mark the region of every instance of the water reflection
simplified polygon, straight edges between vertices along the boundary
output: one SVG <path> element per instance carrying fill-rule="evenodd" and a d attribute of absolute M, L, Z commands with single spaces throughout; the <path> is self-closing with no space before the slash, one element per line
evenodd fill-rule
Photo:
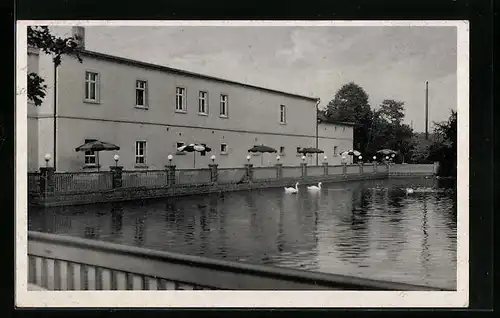
<path fill-rule="evenodd" d="M 29 210 L 29 227 L 33 230 L 84 237 L 161 250 L 223 259 L 333 273 L 346 274 L 412 283 L 425 283 L 451 288 L 455 288 L 456 266 L 456 196 L 453 185 L 438 183 L 434 179 L 412 180 L 396 179 L 372 181 L 324 184 L 320 192 L 312 193 L 302 186 L 297 194 L 285 194 L 281 188 L 232 193 L 203 195 L 157 200 L 58 208 L 34 209 Z M 408 185 L 424 190 L 408 196 L 404 190 Z"/>

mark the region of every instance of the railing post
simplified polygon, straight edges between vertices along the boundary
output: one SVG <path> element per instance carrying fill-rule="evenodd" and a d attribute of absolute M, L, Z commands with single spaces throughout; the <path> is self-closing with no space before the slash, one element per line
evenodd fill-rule
<path fill-rule="evenodd" d="M 124 166 L 110 166 L 110 170 L 112 174 L 112 187 L 113 189 L 120 188 L 122 187 L 123 181 L 122 175 L 123 167 Z"/>
<path fill-rule="evenodd" d="M 172 186 L 176 184 L 176 166 L 174 165 L 168 164 L 170 165 L 166 165 L 165 167 L 167 171 L 167 186 Z"/>
<path fill-rule="evenodd" d="M 363 172 L 363 162 L 361 161 L 358 162 L 359 166 L 359 173 L 362 174 Z"/>
<path fill-rule="evenodd" d="M 307 176 L 307 163 L 301 163 L 302 178 L 306 178 Z"/>
<path fill-rule="evenodd" d="M 439 170 L 440 163 L 437 161 L 435 162 L 434 163 L 433 170 L 433 174 L 436 175 L 438 174 Z"/>
<path fill-rule="evenodd" d="M 250 182 L 254 181 L 253 180 L 253 164 L 245 164 L 246 172 L 247 181 Z"/>
<path fill-rule="evenodd" d="M 323 167 L 323 170 L 324 176 L 328 176 L 328 162 L 324 162 L 322 163 Z"/>
<path fill-rule="evenodd" d="M 216 164 L 209 164 L 210 171 L 211 175 L 210 174 L 210 179 L 212 183 L 217 183 L 218 179 L 218 165 Z"/>
<path fill-rule="evenodd" d="M 386 170 L 389 176 L 390 174 L 390 164 L 387 160 L 386 165 Z"/>
<path fill-rule="evenodd" d="M 282 166 L 284 166 L 280 163 L 276 163 L 278 164 L 275 164 L 275 166 L 277 170 L 277 180 L 281 180 L 282 178 Z"/>
<path fill-rule="evenodd" d="M 52 167 L 41 167 L 40 170 L 40 191 L 41 196 L 46 196 L 50 194 L 54 193 L 55 188 L 55 184 L 54 179 L 55 169 Z"/>

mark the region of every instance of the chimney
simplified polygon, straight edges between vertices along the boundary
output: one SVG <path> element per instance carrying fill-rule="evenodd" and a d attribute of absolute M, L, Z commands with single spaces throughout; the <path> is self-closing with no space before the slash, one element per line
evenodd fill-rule
<path fill-rule="evenodd" d="M 84 27 L 79 26 L 76 26 L 72 27 L 72 36 L 80 49 L 85 49 L 85 31 Z"/>

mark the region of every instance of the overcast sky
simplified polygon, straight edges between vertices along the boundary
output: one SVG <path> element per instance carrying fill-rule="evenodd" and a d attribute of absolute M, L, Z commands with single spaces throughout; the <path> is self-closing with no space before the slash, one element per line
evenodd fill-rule
<path fill-rule="evenodd" d="M 86 27 L 86 49 L 215 76 L 259 86 L 321 98 L 320 108 L 327 104 L 342 85 L 352 81 L 363 87 L 369 96 L 371 107 L 377 107 L 383 99 L 395 99 L 405 102 L 406 115 L 405 120 L 409 125 L 412 120 L 415 131 L 424 131 L 425 81 L 429 81 L 430 122 L 447 120 L 451 109 L 457 109 L 457 33 L 455 27 L 409 27 L 405 26 L 385 27 L 308 26 L 302 27 L 275 26 L 231 27 L 188 26 L 136 27 L 94 27 Z M 52 29 L 59 35 L 70 35 L 70 27 L 60 27 Z"/>

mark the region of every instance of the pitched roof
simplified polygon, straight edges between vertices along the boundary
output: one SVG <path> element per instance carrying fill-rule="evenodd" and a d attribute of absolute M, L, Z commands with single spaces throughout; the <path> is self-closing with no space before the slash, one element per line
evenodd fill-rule
<path fill-rule="evenodd" d="M 274 93 L 315 101 L 319 101 L 319 98 L 302 95 L 281 91 L 258 86 L 243 83 L 211 76 L 192 72 L 160 65 L 136 60 L 126 58 L 102 53 L 88 50 L 82 50 L 78 52 L 83 56 L 88 56 L 96 58 L 115 62 L 162 71 L 172 73 L 183 75 L 225 83 L 237 85 L 249 88 L 252 88 Z"/>

